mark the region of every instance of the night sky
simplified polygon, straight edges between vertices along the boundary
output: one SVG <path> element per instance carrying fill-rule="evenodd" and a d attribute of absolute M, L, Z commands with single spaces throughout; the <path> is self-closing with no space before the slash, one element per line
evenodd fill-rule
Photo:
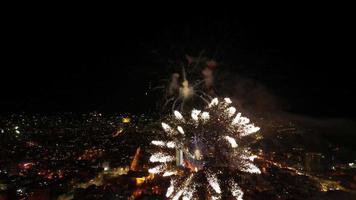
<path fill-rule="evenodd" d="M 22 18 L 9 27 L 7 36 L 3 38 L 6 43 L 2 61 L 0 111 L 4 113 L 24 112 L 37 113 L 51 113 L 69 111 L 82 113 L 93 111 L 142 113 L 149 112 L 155 103 L 157 95 L 152 95 L 148 90 L 150 84 L 156 83 L 160 79 L 167 78 L 171 72 L 168 67 L 169 61 L 183 61 L 186 54 L 196 56 L 203 51 L 205 56 L 211 57 L 221 64 L 218 72 L 228 78 L 227 83 L 234 83 L 234 77 L 243 77 L 257 82 L 265 88 L 274 96 L 284 102 L 281 108 L 288 112 L 317 116 L 354 118 L 355 106 L 355 69 L 349 49 L 351 34 L 350 19 L 345 16 L 338 16 L 318 14 L 306 15 L 302 13 L 287 15 L 283 14 L 271 16 L 267 14 L 259 16 L 246 15 L 242 17 L 230 12 L 224 14 L 208 13 L 203 17 L 197 14 L 185 15 L 183 11 L 180 16 L 175 13 L 132 15 L 117 14 L 109 19 L 98 19 L 84 16 L 70 20 L 64 19 Z M 234 93 L 232 89 L 226 89 L 227 94 Z M 234 86 L 224 85 L 228 88 Z"/>

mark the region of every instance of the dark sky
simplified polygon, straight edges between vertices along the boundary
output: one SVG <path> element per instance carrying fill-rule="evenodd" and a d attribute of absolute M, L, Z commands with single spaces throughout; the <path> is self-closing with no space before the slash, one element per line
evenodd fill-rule
<path fill-rule="evenodd" d="M 209 13 L 202 17 L 197 14 L 185 15 L 167 14 L 115 15 L 109 19 L 99 19 L 88 17 L 65 19 L 22 18 L 13 24 L 9 24 L 5 40 L 5 51 L 2 61 L 0 110 L 4 113 L 25 111 L 42 113 L 62 111 L 87 112 L 95 110 L 121 112 L 146 112 L 156 99 L 145 95 L 150 81 L 154 82 L 167 76 L 169 60 L 183 60 L 185 54 L 198 55 L 203 49 L 205 54 L 224 64 L 223 72 L 233 75 L 245 76 L 257 81 L 271 90 L 273 94 L 286 101 L 290 106 L 288 111 L 308 114 L 343 117 L 354 117 L 355 68 L 351 60 L 352 54 L 349 50 L 351 43 L 350 20 L 347 16 L 320 14 L 306 15 L 302 13 L 267 15 L 245 15 L 241 17 L 231 12 L 221 14 Z"/>

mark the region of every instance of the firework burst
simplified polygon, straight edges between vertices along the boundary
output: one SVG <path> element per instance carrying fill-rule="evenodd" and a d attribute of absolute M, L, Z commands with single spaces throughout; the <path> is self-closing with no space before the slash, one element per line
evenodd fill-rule
<path fill-rule="evenodd" d="M 160 174 L 165 177 L 170 177 L 170 185 L 167 190 L 166 197 L 170 199 L 188 199 L 197 198 L 220 199 L 225 193 L 238 199 L 242 199 L 243 195 L 243 191 L 234 179 L 225 174 L 233 172 L 250 173 L 261 174 L 259 168 L 253 162 L 255 157 L 249 150 L 248 145 L 244 137 L 248 136 L 257 132 L 260 128 L 253 125 L 247 117 L 242 116 L 232 104 L 230 99 L 226 98 L 221 102 L 215 97 L 204 111 L 193 109 L 188 117 L 176 111 L 161 124 L 164 134 L 160 140 L 155 140 L 151 142 L 155 150 L 150 158 L 150 162 L 155 164 L 148 172 L 155 174 Z"/>

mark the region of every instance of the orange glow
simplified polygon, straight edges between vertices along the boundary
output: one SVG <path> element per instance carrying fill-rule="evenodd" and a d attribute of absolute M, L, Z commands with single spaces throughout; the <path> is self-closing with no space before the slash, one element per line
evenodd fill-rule
<path fill-rule="evenodd" d="M 135 154 L 130 166 L 130 170 L 135 171 L 139 170 L 138 169 L 139 163 L 140 151 L 140 147 L 138 147 Z"/>
<path fill-rule="evenodd" d="M 93 149 L 86 149 L 82 155 L 78 157 L 78 160 L 94 160 L 101 156 L 103 154 L 104 150 L 100 149 L 96 149 L 92 148 Z"/>
<path fill-rule="evenodd" d="M 26 162 L 28 163 L 20 163 L 18 166 L 19 168 L 23 170 L 27 170 L 33 167 L 34 163 L 30 162 Z"/>
<path fill-rule="evenodd" d="M 136 178 L 136 185 L 140 185 L 144 183 L 146 179 L 145 177 L 138 177 L 140 178 Z"/>
<path fill-rule="evenodd" d="M 154 179 L 154 174 L 149 174 L 148 176 L 144 177 L 137 177 L 136 180 L 136 185 L 141 185 L 146 181 L 148 181 Z"/>
<path fill-rule="evenodd" d="M 123 117 L 122 120 L 123 123 L 130 123 L 131 122 L 131 118 L 127 117 Z"/>
<path fill-rule="evenodd" d="M 155 187 L 152 187 L 152 193 L 157 194 L 161 194 L 163 192 L 161 188 L 157 186 L 153 186 Z"/>
<path fill-rule="evenodd" d="M 184 163 L 186 167 L 187 168 L 192 172 L 197 172 L 198 170 L 199 169 L 190 162 L 186 160 L 185 159 Z"/>
<path fill-rule="evenodd" d="M 155 175 L 153 174 L 149 174 L 149 176 L 147 176 L 147 180 L 153 180 Z"/>
<path fill-rule="evenodd" d="M 131 199 L 135 199 L 142 195 L 143 191 L 143 190 L 139 188 L 137 189 L 133 192 L 133 198 L 128 198 Z"/>
<path fill-rule="evenodd" d="M 111 135 L 114 137 L 116 137 L 121 134 L 124 130 L 122 127 L 120 127 Z"/>

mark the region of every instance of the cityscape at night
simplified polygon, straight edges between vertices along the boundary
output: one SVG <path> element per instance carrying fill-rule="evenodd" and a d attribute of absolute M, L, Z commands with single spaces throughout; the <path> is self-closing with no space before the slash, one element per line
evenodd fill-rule
<path fill-rule="evenodd" d="M 107 115 L 99 113 L 92 113 L 85 115 L 76 115 L 72 113 L 64 113 L 56 116 L 26 115 L 11 115 L 5 118 L 1 118 L 1 133 L 3 138 L 1 146 L 1 199 L 164 199 L 169 181 L 162 176 L 149 173 L 149 158 L 153 150 L 150 142 L 157 137 L 159 130 L 159 125 L 146 116 L 123 115 Z M 228 172 L 226 176 L 236 176 L 240 181 L 240 187 L 244 189 L 245 199 L 288 199 L 294 197 L 311 197 L 322 199 L 329 197 L 349 199 L 354 198 L 356 165 L 354 149 L 339 147 L 329 138 L 318 135 L 299 125 L 283 120 L 266 120 L 261 118 L 256 119 L 261 126 L 262 132 L 254 136 L 252 147 L 252 152 L 256 155 L 255 162 L 262 172 L 258 176 L 254 174 L 240 177 L 238 173 Z"/>
<path fill-rule="evenodd" d="M 310 16 L 290 16 L 239 17 L 229 12 L 215 17 L 212 12 L 207 16 L 195 14 L 176 17 L 171 12 L 164 21 L 161 15 L 150 14 L 145 17 L 114 16 L 116 29 L 109 21 L 81 23 L 62 23 L 61 19 L 34 24 L 22 19 L 20 27 L 31 32 L 25 37 L 17 32 L 8 34 L 18 39 L 8 49 L 2 64 L 5 69 L 0 78 L 1 89 L 0 102 L 0 200 L 86 200 L 97 199 L 118 200 L 123 199 L 134 200 L 163 199 L 182 200 L 197 199 L 222 200 L 226 199 L 247 200 L 317 200 L 356 199 L 356 168 L 355 69 L 346 61 L 350 57 L 341 44 L 345 44 L 348 31 L 341 18 L 317 18 Z M 47 31 L 45 35 L 38 34 L 44 27 Z M 33 46 L 38 46 L 42 50 L 28 49 Z"/>

